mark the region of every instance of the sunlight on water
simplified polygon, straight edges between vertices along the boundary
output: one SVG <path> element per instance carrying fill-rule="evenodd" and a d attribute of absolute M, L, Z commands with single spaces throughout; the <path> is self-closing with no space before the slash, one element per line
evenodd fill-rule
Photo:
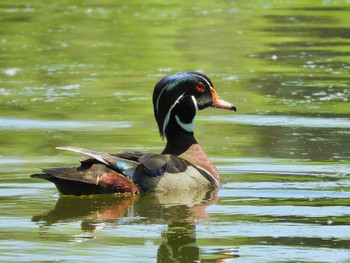
<path fill-rule="evenodd" d="M 238 159 L 238 163 L 234 165 L 218 165 L 217 167 L 221 174 L 249 173 L 266 174 L 278 174 L 301 175 L 314 176 L 323 177 L 327 176 L 332 177 L 341 177 L 348 176 L 350 173 L 348 169 L 348 165 L 334 164 L 327 165 L 325 164 L 319 165 L 304 163 L 300 163 L 290 160 L 289 161 L 285 160 L 279 160 L 275 163 L 266 163 L 263 158 L 256 162 L 242 162 Z"/>
<path fill-rule="evenodd" d="M 89 121 L 58 121 L 46 120 L 24 119 L 16 119 L 0 118 L 0 130 L 16 130 L 20 129 L 24 130 L 29 129 L 36 129 L 69 130 L 82 129 L 93 132 L 99 131 L 103 131 L 107 129 L 126 128 L 131 128 L 133 124 L 126 122 L 113 122 L 93 121 L 87 122 Z"/>
<path fill-rule="evenodd" d="M 350 128 L 350 118 L 336 118 L 332 117 L 328 118 L 314 117 L 305 117 L 285 115 L 235 115 L 229 116 L 224 116 L 202 117 L 198 119 L 216 122 L 226 122 L 238 124 L 260 126 L 271 126 L 294 127 L 299 127 L 322 128 Z"/>
<path fill-rule="evenodd" d="M 0 217 L 0 261 L 9 262 L 114 262 L 288 262 L 341 263 L 350 261 L 350 174 L 349 157 L 350 142 L 349 41 L 350 37 L 349 2 L 344 0 L 324 1 L 242 1 L 208 2 L 171 1 L 147 4 L 139 1 L 42 2 L 30 0 L 24 3 L 5 1 L 0 5 L 1 36 L 0 51 L 0 197 L 2 207 Z M 76 166 L 84 156 L 57 150 L 56 146 L 69 145 L 89 148 L 99 151 L 140 151 L 161 152 L 166 142 L 160 140 L 152 109 L 152 89 L 161 77 L 177 71 L 200 71 L 209 76 L 222 99 L 232 102 L 237 106 L 238 112 L 226 112 L 219 109 L 209 109 L 198 112 L 195 135 L 222 176 L 222 188 L 218 191 L 191 191 L 144 194 L 140 196 L 105 195 L 76 197 L 60 195 L 52 183 L 28 177 L 34 173 L 39 173 L 43 167 Z"/>

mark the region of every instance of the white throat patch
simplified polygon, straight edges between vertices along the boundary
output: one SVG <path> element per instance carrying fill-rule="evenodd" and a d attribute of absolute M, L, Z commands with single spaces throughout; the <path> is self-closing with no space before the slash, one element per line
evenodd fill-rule
<path fill-rule="evenodd" d="M 181 128 L 188 132 L 194 132 L 194 117 L 190 123 L 183 123 L 177 115 L 175 115 L 175 117 L 176 121 Z"/>
<path fill-rule="evenodd" d="M 195 115 L 192 120 L 190 123 L 183 123 L 179 117 L 180 116 L 176 115 L 175 116 L 176 121 L 181 128 L 188 132 L 194 132 L 194 125 Z M 197 101 L 194 96 L 191 96 L 191 98 L 195 107 L 195 114 L 196 115 L 198 108 Z"/>

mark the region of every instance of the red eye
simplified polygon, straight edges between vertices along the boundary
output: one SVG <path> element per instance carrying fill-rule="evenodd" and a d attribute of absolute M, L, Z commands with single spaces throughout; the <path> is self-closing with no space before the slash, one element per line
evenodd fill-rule
<path fill-rule="evenodd" d="M 198 82 L 195 86 L 195 90 L 198 92 L 204 92 L 205 88 L 205 86 L 202 82 Z"/>

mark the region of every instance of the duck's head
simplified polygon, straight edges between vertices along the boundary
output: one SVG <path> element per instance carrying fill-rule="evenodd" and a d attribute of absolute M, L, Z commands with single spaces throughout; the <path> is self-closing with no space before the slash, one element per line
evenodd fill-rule
<path fill-rule="evenodd" d="M 154 88 L 153 97 L 154 113 L 161 136 L 167 135 L 172 132 L 178 132 L 193 133 L 194 129 L 194 118 L 197 111 L 209 107 L 221 108 L 236 111 L 236 107 L 232 104 L 220 99 L 215 90 L 212 83 L 208 77 L 203 74 L 196 72 L 179 72 L 165 77 L 158 82 Z"/>

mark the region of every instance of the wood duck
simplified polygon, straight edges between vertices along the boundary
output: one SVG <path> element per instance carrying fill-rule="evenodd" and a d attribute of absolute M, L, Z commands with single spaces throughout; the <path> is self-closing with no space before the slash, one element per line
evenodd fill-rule
<path fill-rule="evenodd" d="M 165 148 L 161 154 L 133 152 L 105 153 L 74 147 L 57 147 L 57 149 L 72 151 L 86 155 L 87 159 L 80 161 L 82 166 L 75 168 L 55 168 L 43 169 L 43 174 L 34 174 L 30 177 L 46 179 L 54 183 L 62 195 L 81 195 L 113 193 L 136 194 L 143 192 L 154 191 L 165 192 L 177 190 L 216 189 L 220 187 L 220 176 L 217 170 L 194 138 L 194 121 L 197 111 L 209 107 L 213 107 L 237 111 L 236 107 L 232 104 L 220 99 L 216 92 L 210 79 L 203 74 L 196 72 L 180 72 L 164 77 L 155 85 L 153 96 L 154 115 L 157 122 L 161 137 L 166 137 L 167 142 Z"/>

